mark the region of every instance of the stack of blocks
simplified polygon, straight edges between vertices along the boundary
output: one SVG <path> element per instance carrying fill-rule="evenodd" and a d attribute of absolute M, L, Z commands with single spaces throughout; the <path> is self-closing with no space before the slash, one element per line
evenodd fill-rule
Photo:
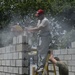
<path fill-rule="evenodd" d="M 67 63 L 69 71 L 69 75 L 75 75 L 75 42 L 72 42 L 71 47 L 71 49 L 63 49 L 57 50 L 53 50 L 53 53 L 55 57 L 59 57 L 60 59 L 61 60 L 65 62 L 66 63 Z M 57 75 L 59 75 L 58 68 L 57 66 L 56 69 Z M 49 66 L 50 70 L 51 68 L 50 67 L 52 66 Z"/>
<path fill-rule="evenodd" d="M 5 47 L 0 48 L 0 75 L 30 75 L 29 72 L 29 59 L 30 55 L 29 57 L 28 53 L 31 49 L 29 45 L 28 44 L 28 38 L 27 40 L 26 36 L 22 35 L 20 35 L 16 37 L 13 37 L 13 44 Z M 75 42 L 72 43 L 72 48 L 71 49 L 67 49 L 53 50 L 53 54 L 56 56 L 57 56 L 63 61 L 67 63 L 69 70 L 69 75 L 75 75 Z M 37 56 L 35 55 L 34 57 L 33 55 L 34 63 L 38 62 L 37 61 Z M 57 74 L 58 75 L 59 75 L 58 69 L 56 66 Z M 52 67 L 53 66 L 49 65 L 49 69 L 52 69 Z M 52 75 L 51 72 L 50 75 Z"/>
<path fill-rule="evenodd" d="M 0 48 L 0 75 L 29 75 L 29 60 L 28 51 L 30 50 L 30 46 L 28 45 L 26 40 L 26 36 L 18 35 L 20 36 L 14 37 L 13 38 L 13 44 L 5 47 Z"/>

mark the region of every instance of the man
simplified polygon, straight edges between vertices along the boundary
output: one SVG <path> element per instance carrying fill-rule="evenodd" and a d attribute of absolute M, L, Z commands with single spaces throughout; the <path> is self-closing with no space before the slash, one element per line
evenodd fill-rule
<path fill-rule="evenodd" d="M 45 63 L 45 59 L 49 48 L 50 39 L 51 35 L 50 36 L 50 31 L 49 24 L 50 26 L 49 21 L 44 15 L 44 10 L 40 9 L 36 12 L 35 16 L 38 18 L 38 22 L 36 27 L 32 28 L 27 28 L 27 30 L 33 32 L 37 31 L 38 32 L 37 35 L 38 33 L 40 40 L 41 38 L 40 42 L 42 43 L 38 46 L 37 50 L 38 48 L 38 70 L 39 72 L 41 68 L 42 70 Z"/>
<path fill-rule="evenodd" d="M 52 52 L 51 55 L 49 59 L 52 63 L 59 67 L 59 75 L 70 75 L 68 74 L 69 72 L 68 67 L 66 63 L 65 62 L 59 61 L 61 60 L 57 57 L 54 58 Z"/>

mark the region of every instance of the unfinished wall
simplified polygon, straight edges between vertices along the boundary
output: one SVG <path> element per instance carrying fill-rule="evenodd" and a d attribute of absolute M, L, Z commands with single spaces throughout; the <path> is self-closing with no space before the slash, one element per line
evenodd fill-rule
<path fill-rule="evenodd" d="M 53 51 L 54 55 L 54 56 L 58 56 L 61 60 L 67 63 L 69 70 L 69 75 L 75 75 L 75 42 L 72 43 L 72 48 L 70 49 L 65 49 L 55 50 Z M 57 75 L 59 75 L 58 71 L 57 70 Z M 58 70 L 57 66 L 56 69 Z"/>
<path fill-rule="evenodd" d="M 0 48 L 0 75 L 29 75 L 29 59 L 30 55 L 29 57 L 28 53 L 31 49 L 30 48 L 30 47 L 27 42 L 27 37 L 23 35 L 24 36 L 20 35 L 18 36 L 13 38 L 13 44 L 5 47 Z M 75 42 L 73 42 L 72 45 L 72 49 L 65 49 L 55 50 L 53 51 L 54 55 L 54 56 L 58 56 L 61 60 L 66 62 L 68 65 L 69 71 L 69 75 L 75 75 Z M 37 56 L 36 55 L 34 56 L 33 57 L 36 63 L 37 59 Z M 59 75 L 58 72 L 57 70 L 57 75 Z M 49 68 L 51 68 L 50 66 Z"/>
<path fill-rule="evenodd" d="M 2 48 L 0 48 L 0 75 L 28 75 L 29 73 L 29 61 L 28 52 L 30 49 L 29 45 L 26 43 L 26 36 L 25 36 L 19 35 L 21 36 L 14 37 L 13 40 L 13 44 Z"/>

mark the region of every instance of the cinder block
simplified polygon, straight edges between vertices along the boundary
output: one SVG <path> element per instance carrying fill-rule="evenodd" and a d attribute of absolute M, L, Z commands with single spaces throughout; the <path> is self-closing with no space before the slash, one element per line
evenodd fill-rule
<path fill-rule="evenodd" d="M 17 37 L 13 37 L 13 44 L 17 44 Z"/>
<path fill-rule="evenodd" d="M 14 59 L 18 59 L 18 52 L 14 52 L 16 53 L 12 53 L 13 58 L 12 56 L 12 58 Z"/>
<path fill-rule="evenodd" d="M 14 71 L 13 67 L 8 67 L 8 71 L 9 73 L 13 73 L 14 72 L 13 69 Z"/>
<path fill-rule="evenodd" d="M 3 71 L 3 66 L 0 66 L 0 71 L 4 72 Z"/>
<path fill-rule="evenodd" d="M 7 67 L 4 67 L 4 72 L 8 72 Z"/>
<path fill-rule="evenodd" d="M 75 73 L 74 72 L 70 72 L 69 70 L 69 75 L 75 75 Z"/>
<path fill-rule="evenodd" d="M 24 69 L 21 67 L 19 67 L 19 74 L 23 74 L 22 70 Z"/>
<path fill-rule="evenodd" d="M 69 66 L 75 66 L 75 60 L 69 60 L 68 63 Z"/>
<path fill-rule="evenodd" d="M 68 54 L 75 54 L 75 49 L 68 49 Z"/>
<path fill-rule="evenodd" d="M 18 44 L 23 43 L 27 43 L 26 38 L 26 36 L 19 35 L 17 38 L 17 43 L 20 43 Z"/>
<path fill-rule="evenodd" d="M 72 42 L 71 45 L 72 48 L 75 48 L 75 42 Z"/>
<path fill-rule="evenodd" d="M 68 53 L 67 49 L 62 49 L 60 50 L 61 54 L 67 54 Z"/>
<path fill-rule="evenodd" d="M 72 72 L 75 72 L 75 66 L 72 66 Z"/>
<path fill-rule="evenodd" d="M 10 46 L 6 46 L 6 53 L 10 53 Z"/>
<path fill-rule="evenodd" d="M 72 58 L 72 60 L 75 60 L 75 55 L 73 53 Z"/>
<path fill-rule="evenodd" d="M 19 52 L 18 55 L 19 53 L 19 59 L 23 59 L 22 55 L 23 57 L 23 52 Z"/>
<path fill-rule="evenodd" d="M 71 60 L 72 56 L 71 58 L 71 55 L 62 55 L 64 56 L 64 60 Z"/>
<path fill-rule="evenodd" d="M 16 46 L 14 45 L 12 45 L 10 49 L 10 52 L 15 52 L 16 50 Z"/>
<path fill-rule="evenodd" d="M 6 60 L 6 66 L 10 66 L 10 60 Z"/>
<path fill-rule="evenodd" d="M 12 75 L 10 73 L 6 73 L 6 75 Z"/>
<path fill-rule="evenodd" d="M 57 54 L 56 55 L 60 54 L 60 50 L 53 50 L 53 54 Z"/>
<path fill-rule="evenodd" d="M 18 73 L 18 67 L 14 67 L 14 68 L 13 71 L 14 69 L 13 73 Z"/>
<path fill-rule="evenodd" d="M 22 60 L 16 60 L 16 66 L 22 66 Z"/>
<path fill-rule="evenodd" d="M 18 44 L 16 48 L 17 48 L 17 51 L 26 51 L 30 50 L 30 49 L 29 45 L 23 44 Z"/>
<path fill-rule="evenodd" d="M 2 60 L 2 65 L 6 65 L 6 60 Z"/>
<path fill-rule="evenodd" d="M 11 64 L 10 62 L 11 66 L 16 66 L 16 60 L 10 60 Z"/>
<path fill-rule="evenodd" d="M 2 47 L 1 49 L 1 53 L 5 53 L 6 51 L 5 52 L 5 47 Z"/>

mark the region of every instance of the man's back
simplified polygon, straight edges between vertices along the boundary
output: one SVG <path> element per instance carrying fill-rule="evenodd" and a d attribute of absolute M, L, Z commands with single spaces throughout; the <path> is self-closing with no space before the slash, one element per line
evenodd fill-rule
<path fill-rule="evenodd" d="M 68 67 L 66 63 L 65 62 L 57 61 L 56 65 L 59 67 L 59 74 L 62 75 L 70 75 L 68 74 L 69 72 Z"/>

